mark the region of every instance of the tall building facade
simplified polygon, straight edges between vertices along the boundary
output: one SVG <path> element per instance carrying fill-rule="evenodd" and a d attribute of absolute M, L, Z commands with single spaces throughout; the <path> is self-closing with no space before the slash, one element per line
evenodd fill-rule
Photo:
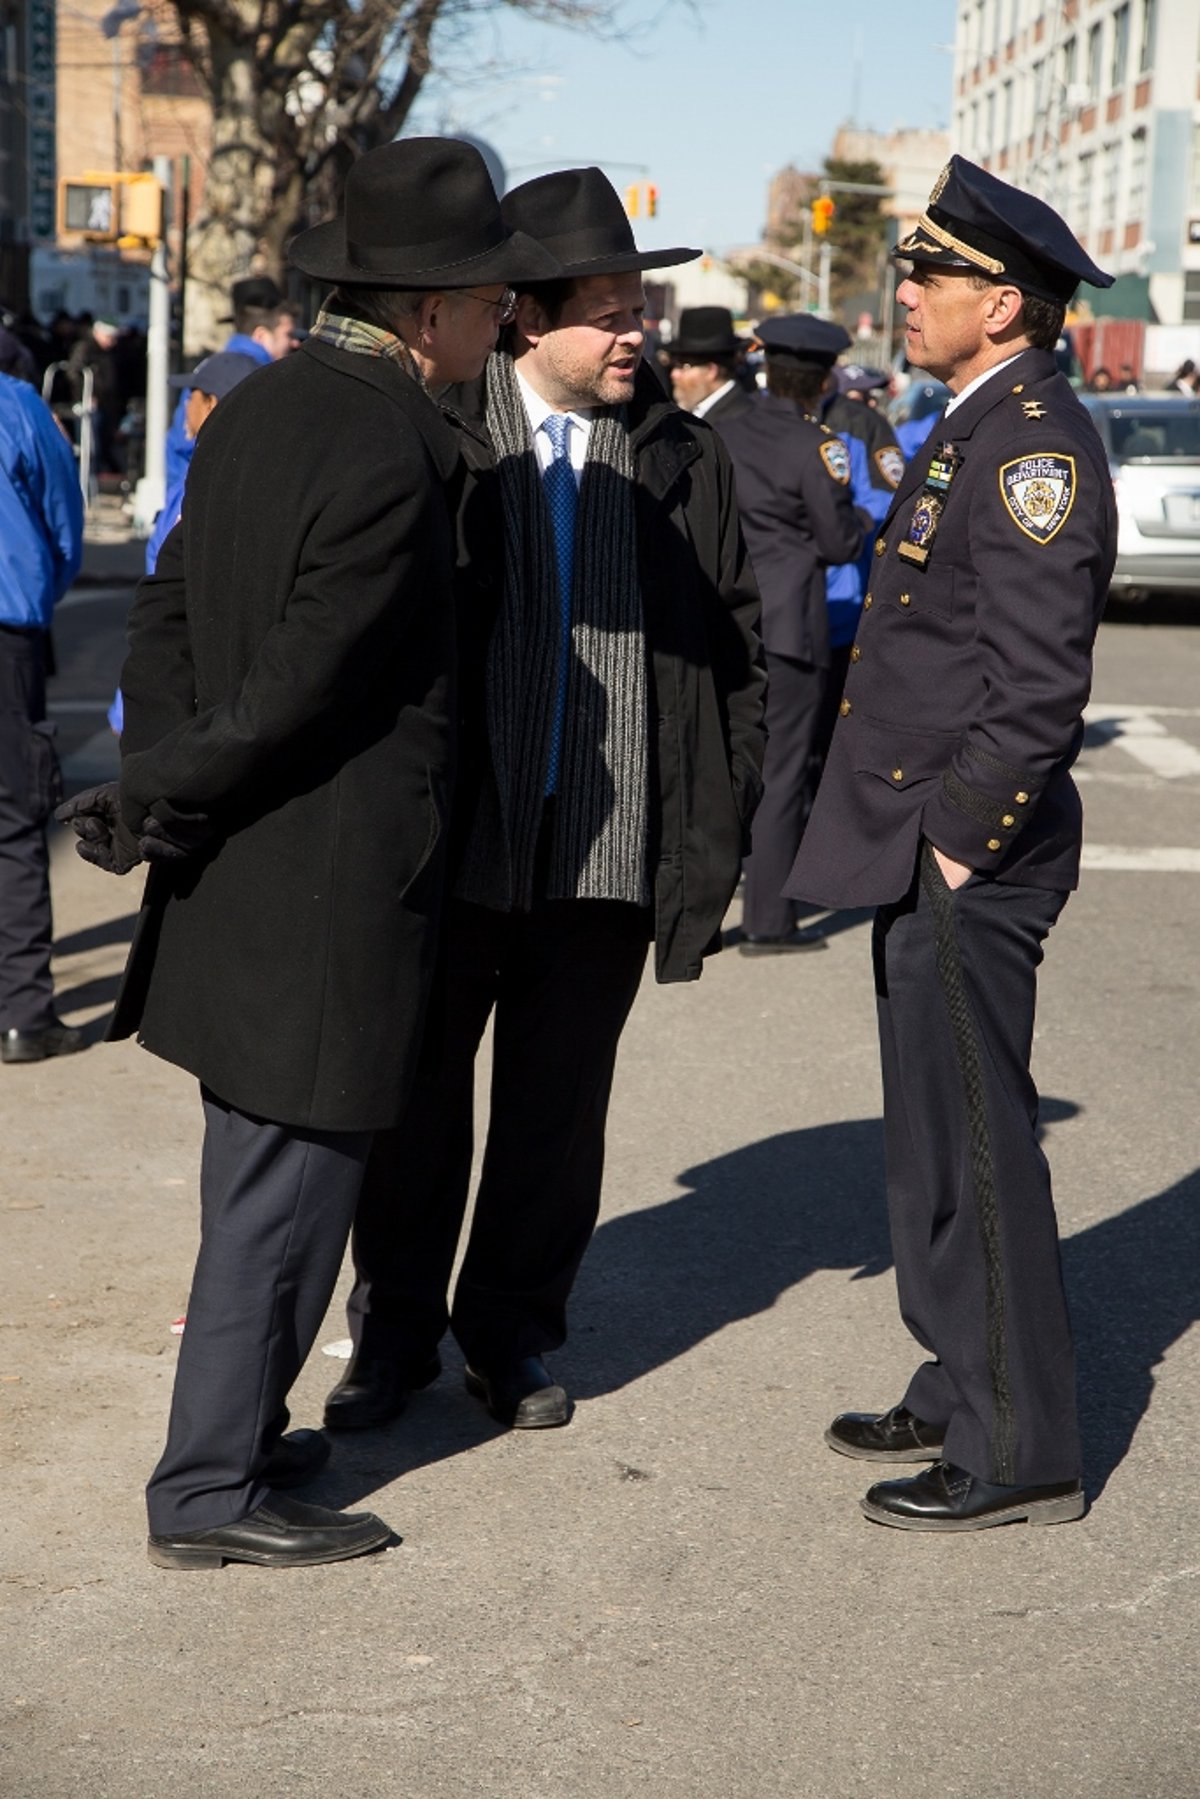
<path fill-rule="evenodd" d="M 56 0 L 0 0 L 0 302 L 20 309 L 28 299 L 29 256 L 34 246 L 54 240 L 56 206 L 55 116 L 56 110 Z"/>
<path fill-rule="evenodd" d="M 959 0 L 955 49 L 954 145 L 963 155 L 1046 200 L 1062 213 L 1095 259 L 1119 278 L 1110 296 L 1089 295 L 1097 312 L 1154 319 L 1170 326 L 1200 321 L 1200 7 L 1195 0 Z"/>

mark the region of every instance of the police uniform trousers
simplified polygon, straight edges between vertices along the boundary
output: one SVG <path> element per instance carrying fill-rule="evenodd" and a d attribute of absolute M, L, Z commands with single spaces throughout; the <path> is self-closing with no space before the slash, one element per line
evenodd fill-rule
<path fill-rule="evenodd" d="M 639 985 L 651 931 L 651 910 L 615 901 L 539 901 L 526 913 L 506 913 L 453 901 L 444 924 L 441 1004 L 435 1007 L 405 1124 L 376 1136 L 352 1236 L 356 1278 L 348 1309 L 350 1333 L 362 1358 L 421 1368 L 449 1326 L 471 1364 L 484 1368 L 555 1349 L 565 1341 L 567 1300 L 599 1213 L 607 1113 L 618 1042 Z M 489 1018 L 494 1016 L 492 1083 L 485 1151 L 468 1242 L 450 1310 L 446 1301 L 467 1202 L 472 1162 L 475 1059 Z"/>
<path fill-rule="evenodd" d="M 55 1021 L 54 1000 L 50 966 L 52 923 L 46 824 L 59 793 L 58 767 L 49 726 L 45 725 L 46 633 L 0 625 L 0 1030 L 39 1031 Z"/>
<path fill-rule="evenodd" d="M 796 905 L 781 894 L 792 868 L 812 802 L 811 763 L 829 671 L 813 664 L 767 651 L 768 684 L 766 702 L 767 743 L 763 768 L 763 794 L 752 825 L 751 854 L 745 866 L 742 931 L 757 938 L 785 936 L 795 925 Z"/>
<path fill-rule="evenodd" d="M 373 1133 L 308 1131 L 250 1117 L 202 1089 L 205 1129 L 201 1168 L 201 1242 L 180 1347 L 166 1447 L 147 1489 L 150 1532 L 158 1536 L 238 1522 L 262 1503 L 268 1491 L 262 1470 L 288 1422 L 286 1399 L 323 1322 L 339 1274 Z"/>
<path fill-rule="evenodd" d="M 1074 1361 L 1048 1167 L 1037 1140 L 1037 1093 L 1028 1071 L 1042 943 L 1065 903 L 1065 894 L 974 875 L 958 890 L 950 890 L 928 847 L 923 845 L 918 876 L 906 899 L 877 913 L 873 945 L 883 1079 L 888 1202 L 901 1315 L 915 1338 L 935 1359 L 917 1370 L 903 1401 L 924 1422 L 945 1427 L 945 1459 L 988 1481 L 1012 1486 L 1076 1480 L 1080 1473 Z"/>

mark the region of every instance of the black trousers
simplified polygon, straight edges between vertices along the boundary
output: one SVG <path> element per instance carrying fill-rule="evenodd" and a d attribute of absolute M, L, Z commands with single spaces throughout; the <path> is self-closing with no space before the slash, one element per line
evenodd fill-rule
<path fill-rule="evenodd" d="M 166 1448 L 147 1488 L 150 1533 L 163 1536 L 235 1522 L 256 1508 L 266 1496 L 263 1466 L 288 1423 L 287 1396 L 309 1352 L 335 1289 L 362 1181 L 372 1133 L 329 1133 L 298 1130 L 244 1115 L 204 1090 L 205 1135 L 201 1169 L 201 1240 L 177 1367 Z"/>
<path fill-rule="evenodd" d="M 917 880 L 906 900 L 877 914 L 873 943 L 883 1077 L 888 1201 L 901 1315 L 913 1336 L 935 1359 L 918 1369 L 903 1400 L 921 1420 L 945 1426 L 945 1459 L 988 1481 L 1021 1485 L 1072 1480 L 1080 1473 L 1074 1361 L 1048 1167 L 1036 1137 L 1038 1098 L 1029 1070 L 1041 947 L 1067 896 L 976 876 L 952 892 L 925 845 Z"/>
<path fill-rule="evenodd" d="M 763 770 L 764 792 L 753 822 L 751 854 L 745 866 L 742 930 L 753 936 L 784 936 L 796 922 L 796 905 L 781 892 L 792 868 L 812 803 L 811 764 L 828 672 L 816 665 L 767 652 L 768 681 L 766 715 L 768 737 Z"/>
<path fill-rule="evenodd" d="M 46 633 L 0 627 L 0 1030 L 41 1030 L 54 1020 L 54 999 L 50 968 L 52 925 L 46 823 L 61 791 L 50 726 L 45 724 Z"/>
<path fill-rule="evenodd" d="M 348 1306 L 350 1332 L 362 1357 L 421 1365 L 450 1325 L 469 1361 L 482 1366 L 555 1349 L 566 1340 L 566 1302 L 598 1217 L 603 1169 L 605 1130 L 617 1045 L 640 981 L 651 927 L 649 910 L 612 901 L 540 902 L 529 914 L 504 914 L 466 903 L 451 904 L 443 931 L 444 1003 L 428 1034 L 406 1122 L 399 1130 L 376 1134 L 352 1236 L 356 1280 Z M 447 1295 L 468 1198 L 473 1146 L 474 1063 L 487 1021 L 494 1014 L 493 1070 L 486 1148 L 465 1260 L 448 1310 Z"/>

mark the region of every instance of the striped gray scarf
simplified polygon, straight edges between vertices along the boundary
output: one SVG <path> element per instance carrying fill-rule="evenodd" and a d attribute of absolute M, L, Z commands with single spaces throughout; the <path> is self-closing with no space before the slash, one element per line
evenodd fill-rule
<path fill-rule="evenodd" d="M 566 708 L 545 892 L 549 899 L 606 899 L 648 905 L 647 844 L 647 675 L 633 496 L 634 464 L 622 411 L 599 412 L 592 423 L 576 516 Z M 534 897 L 535 856 L 542 819 L 560 649 L 560 605 L 553 533 L 530 427 L 510 356 L 497 352 L 488 363 L 486 422 L 496 455 L 504 519 L 504 578 L 501 610 L 487 651 L 486 718 L 492 766 L 471 824 L 456 892 L 462 898 L 500 910 L 528 910 Z"/>

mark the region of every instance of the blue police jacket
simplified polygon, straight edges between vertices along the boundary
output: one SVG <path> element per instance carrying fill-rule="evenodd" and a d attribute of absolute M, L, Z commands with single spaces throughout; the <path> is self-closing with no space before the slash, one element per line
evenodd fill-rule
<path fill-rule="evenodd" d="M 186 407 L 190 389 L 185 389 L 181 393 L 166 435 L 165 460 L 165 483 L 168 496 L 181 487 L 193 454 L 194 440 L 187 433 L 185 419 Z M 269 351 L 250 336 L 234 332 L 222 349 L 243 354 L 266 366 L 273 360 Z"/>
<path fill-rule="evenodd" d="M 839 647 L 851 643 L 854 639 L 870 569 L 874 531 L 868 534 L 866 548 L 857 562 L 828 567 L 826 575 L 826 595 L 829 612 L 830 647 Z M 850 496 L 856 508 L 869 516 L 873 526 L 878 526 L 889 510 L 894 494 L 876 485 L 872 477 L 867 446 L 860 438 L 848 431 L 839 434 L 846 446 L 850 459 Z"/>
<path fill-rule="evenodd" d="M 82 557 L 83 509 L 79 479 L 73 454 L 49 410 L 32 386 L 0 373 L 0 624 L 29 629 L 48 628 L 54 606 L 77 575 Z"/>

